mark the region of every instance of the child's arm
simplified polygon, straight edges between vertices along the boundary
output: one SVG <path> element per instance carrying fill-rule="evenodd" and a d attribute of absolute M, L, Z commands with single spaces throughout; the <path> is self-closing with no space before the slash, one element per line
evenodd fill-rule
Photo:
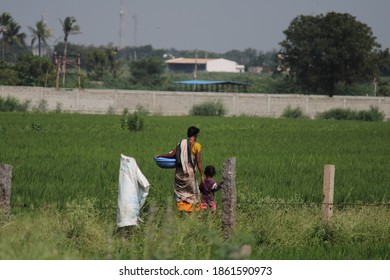
<path fill-rule="evenodd" d="M 212 186 L 212 192 L 216 192 L 220 190 L 221 189 L 223 185 L 223 181 L 222 181 L 218 184 L 215 182 Z"/>

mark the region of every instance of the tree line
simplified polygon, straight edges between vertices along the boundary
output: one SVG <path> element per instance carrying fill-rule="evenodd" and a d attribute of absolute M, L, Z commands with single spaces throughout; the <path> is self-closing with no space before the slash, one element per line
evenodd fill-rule
<path fill-rule="evenodd" d="M 356 20 L 352 15 L 332 12 L 325 15 L 309 16 L 297 16 L 284 32 L 285 38 L 280 44 L 280 48 L 265 52 L 250 47 L 243 51 L 232 50 L 222 54 L 198 50 L 155 49 L 150 45 L 118 48 L 112 44 L 104 46 L 86 46 L 69 43 L 70 36 L 79 34 L 81 29 L 75 18 L 71 16 L 59 21 L 63 31 L 62 40 L 57 39 L 51 48 L 48 43 L 53 34 L 42 17 L 34 26 L 28 26 L 32 41 L 27 43 L 27 35 L 21 32 L 21 26 L 12 18 L 11 14 L 4 12 L 0 17 L 0 30 L 1 36 L 0 85 L 54 86 L 55 79 L 54 62 L 55 54 L 62 56 L 65 60 L 80 55 L 82 72 L 81 77 L 83 87 L 94 87 L 121 88 L 125 89 L 148 88 L 170 89 L 169 83 L 173 73 L 167 73 L 164 61 L 176 57 L 224 58 L 245 66 L 246 70 L 252 66 L 258 66 L 273 74 L 270 78 L 274 88 L 268 91 L 288 93 L 292 92 L 336 95 L 358 84 L 375 82 L 378 86 L 377 95 L 390 95 L 390 86 L 384 77 L 390 75 L 390 57 L 388 49 L 382 50 L 369 26 Z M 65 83 L 65 73 L 67 73 L 67 87 L 75 86 L 77 71 L 65 63 L 60 67 Z M 243 75 L 237 79 L 255 84 L 261 83 L 255 77 Z M 256 86 L 255 92 L 261 92 L 264 87 Z"/>

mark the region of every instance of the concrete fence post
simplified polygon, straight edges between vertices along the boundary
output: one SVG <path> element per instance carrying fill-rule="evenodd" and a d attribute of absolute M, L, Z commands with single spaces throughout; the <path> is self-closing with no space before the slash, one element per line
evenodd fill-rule
<path fill-rule="evenodd" d="M 0 163 L 0 221 L 8 220 L 11 210 L 11 194 L 12 176 L 12 172 L 13 166 L 11 165 Z"/>
<path fill-rule="evenodd" d="M 224 240 L 228 239 L 234 228 L 236 223 L 236 212 L 237 196 L 235 179 L 236 177 L 236 158 L 229 158 L 224 161 L 223 166 L 222 179 L 223 183 L 222 192 L 222 232 Z"/>
<path fill-rule="evenodd" d="M 333 165 L 325 165 L 324 167 L 323 188 L 323 202 L 322 206 L 323 218 L 325 222 L 329 222 L 333 214 L 333 210 L 334 188 L 335 166 Z"/>

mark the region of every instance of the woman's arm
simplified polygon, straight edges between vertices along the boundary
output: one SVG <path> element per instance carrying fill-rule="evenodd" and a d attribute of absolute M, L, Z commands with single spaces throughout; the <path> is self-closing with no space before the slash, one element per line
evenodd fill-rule
<path fill-rule="evenodd" d="M 174 158 L 176 153 L 176 146 L 173 150 L 168 153 L 164 154 L 159 154 L 154 157 L 163 157 L 170 158 Z"/>
<path fill-rule="evenodd" d="M 205 180 L 205 177 L 203 173 L 203 170 L 201 158 L 201 152 L 199 152 L 196 154 L 197 166 L 199 171 L 201 175 L 201 180 L 203 184 Z"/>

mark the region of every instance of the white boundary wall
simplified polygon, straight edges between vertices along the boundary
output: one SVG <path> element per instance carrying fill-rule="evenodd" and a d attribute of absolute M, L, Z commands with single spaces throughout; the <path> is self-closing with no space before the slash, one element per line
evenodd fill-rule
<path fill-rule="evenodd" d="M 332 97 L 313 95 L 281 94 L 264 94 L 197 92 L 187 92 L 120 90 L 100 90 L 96 89 L 74 90 L 62 90 L 57 91 L 53 88 L 31 87 L 16 87 L 0 86 L 0 96 L 4 98 L 11 96 L 22 102 L 30 99 L 30 108 L 38 107 L 42 99 L 46 101 L 48 111 L 55 111 L 58 105 L 63 112 L 70 112 L 90 114 L 105 114 L 109 112 L 120 114 L 126 109 L 130 112 L 134 112 L 139 105 L 148 110 L 151 114 L 164 115 L 188 115 L 192 106 L 207 101 L 221 101 L 227 110 L 226 116 L 237 116 L 244 115 L 248 116 L 279 117 L 288 106 L 294 108 L 299 107 L 309 116 L 313 118 L 319 113 L 335 108 L 348 108 L 354 110 L 368 110 L 372 106 L 376 107 L 385 114 L 385 119 L 390 120 L 390 97 L 339 96 Z"/>

